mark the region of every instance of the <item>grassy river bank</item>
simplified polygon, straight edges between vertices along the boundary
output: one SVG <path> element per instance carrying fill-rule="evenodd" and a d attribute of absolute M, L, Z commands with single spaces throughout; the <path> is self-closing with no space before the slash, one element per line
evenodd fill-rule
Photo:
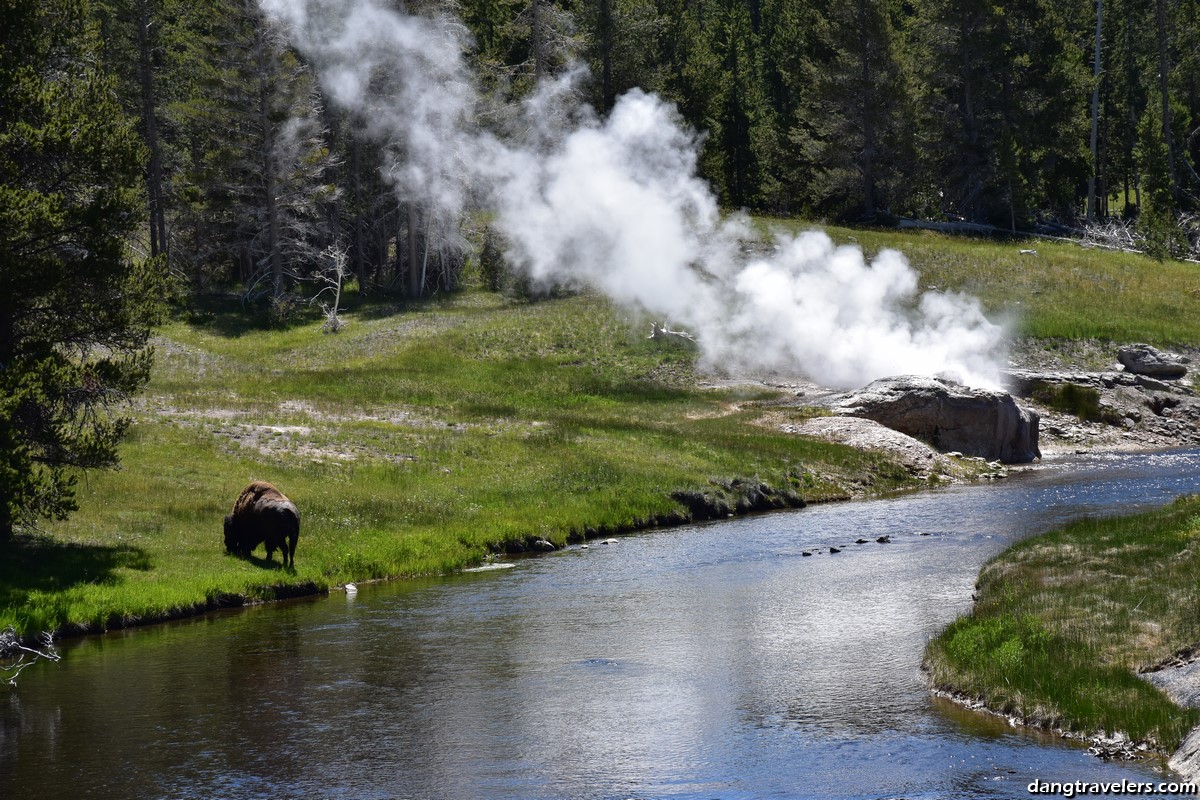
<path fill-rule="evenodd" d="M 119 472 L 89 474 L 79 489 L 79 510 L 66 522 L 46 526 L 46 535 L 16 540 L 0 562 L 0 628 L 12 624 L 21 632 L 103 630 L 189 614 L 213 607 L 319 591 L 350 581 L 443 573 L 481 562 L 492 554 L 542 538 L 558 545 L 596 535 L 685 521 L 692 512 L 671 494 L 681 491 L 707 493 L 717 513 L 800 504 L 904 487 L 910 477 L 886 457 L 783 433 L 778 425 L 804 419 L 805 409 L 772 407 L 770 389 L 697 389 L 690 350 L 646 340 L 644 327 L 592 295 L 523 304 L 481 291 L 405 308 L 367 304 L 346 315 L 349 325 L 340 335 L 323 335 L 315 322 L 281 330 L 260 327 L 236 300 L 213 301 L 161 329 L 154 378 L 138 405 Z M 268 479 L 283 489 L 302 510 L 302 529 L 294 573 L 261 559 L 241 560 L 223 555 L 221 520 L 242 487 L 252 479 Z"/>
<path fill-rule="evenodd" d="M 1081 521 L 1060 530 L 1021 541 L 990 561 L 981 571 L 975 607 L 970 615 L 959 619 L 928 645 L 925 664 L 934 687 L 962 698 L 981 700 L 986 707 L 1031 725 L 1085 734 L 1121 732 L 1171 753 L 1200 719 L 1200 709 L 1182 708 L 1136 673 L 1172 658 L 1194 656 L 1200 631 L 1200 496 L 1188 497 L 1157 511 L 1126 517 Z"/>
<path fill-rule="evenodd" d="M 17 539 L 0 560 L 0 628 L 11 624 L 23 633 L 99 630 L 195 613 L 204 609 L 320 591 L 349 581 L 443 573 L 481 562 L 497 552 L 540 538 L 556 543 L 687 519 L 689 508 L 671 495 L 684 491 L 707 493 L 718 506 L 797 504 L 913 487 L 913 479 L 890 458 L 781 432 L 813 411 L 777 403 L 780 392 L 760 387 L 701 388 L 690 349 L 645 339 L 650 323 L 589 294 L 529 303 L 482 291 L 466 292 L 409 306 L 352 298 L 345 331 L 325 336 L 314 319 L 281 330 L 230 298 L 200 301 L 160 330 L 154 379 L 134 408 L 135 421 L 118 472 L 88 474 L 80 484 L 79 509 L 67 522 L 47 524 L 43 535 Z M 1200 342 L 1200 315 L 1188 313 L 1200 289 L 1195 267 L 1040 242 L 1037 256 L 1019 254 L 1017 244 L 909 233 L 829 230 L 837 240 L 858 242 L 869 254 L 883 247 L 899 247 L 922 273 L 922 284 L 980 295 L 990 315 L 1017 321 L 1013 332 L 1054 342 L 1082 338 L 1142 340 L 1163 344 Z M 295 573 L 261 560 L 244 561 L 223 555 L 219 521 L 250 479 L 270 479 L 296 501 L 304 516 Z"/>

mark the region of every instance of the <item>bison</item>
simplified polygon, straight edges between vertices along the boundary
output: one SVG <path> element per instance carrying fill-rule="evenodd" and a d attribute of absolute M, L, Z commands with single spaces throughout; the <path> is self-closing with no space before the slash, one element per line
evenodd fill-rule
<path fill-rule="evenodd" d="M 262 481 L 256 481 L 251 483 L 242 491 L 234 505 L 233 513 L 224 518 L 224 537 L 226 552 L 247 558 L 261 542 L 265 545 L 267 559 L 272 559 L 275 550 L 280 548 L 284 565 L 294 567 L 294 553 L 299 534 L 300 514 L 295 505 L 272 484 Z"/>

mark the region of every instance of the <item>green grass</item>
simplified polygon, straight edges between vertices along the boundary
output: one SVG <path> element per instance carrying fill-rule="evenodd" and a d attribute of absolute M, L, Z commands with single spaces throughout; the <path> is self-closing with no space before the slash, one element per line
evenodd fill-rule
<path fill-rule="evenodd" d="M 1014 334 L 1039 338 L 1094 339 L 1124 342 L 1144 341 L 1161 346 L 1200 344 L 1200 265 L 1178 261 L 1158 261 L 1142 255 L 1083 248 L 1076 244 L 1034 239 L 1009 241 L 947 235 L 928 231 L 860 230 L 823 226 L 837 243 L 857 243 L 869 257 L 885 247 L 900 250 L 921 274 L 921 286 L 961 291 L 979 297 L 990 318 L 1009 323 Z M 814 226 L 796 221 L 763 219 L 758 222 L 762 229 L 802 230 Z M 1021 255 L 1020 249 L 1035 249 L 1038 255 Z"/>
<path fill-rule="evenodd" d="M 321 334 L 315 320 L 281 330 L 262 326 L 235 301 L 211 302 L 162 328 L 157 365 L 116 472 L 90 474 L 79 488 L 80 509 L 66 522 L 46 526 L 46 536 L 19 539 L 0 560 L 0 627 L 11 624 L 26 634 L 45 629 L 103 628 L 183 614 L 239 598 L 264 599 L 371 578 L 438 574 L 475 564 L 511 543 L 542 536 L 556 543 L 683 518 L 684 507 L 670 497 L 678 489 L 732 496 L 719 486 L 743 477 L 813 501 L 847 496 L 865 483 L 882 492 L 909 484 L 907 473 L 880 456 L 780 433 L 761 419 L 767 412 L 799 422 L 804 410 L 765 408 L 774 392 L 695 390 L 690 352 L 647 340 L 644 326 L 589 295 L 528 304 L 485 293 L 467 293 L 403 309 L 365 303 L 345 315 L 350 327 L 336 335 Z M 272 481 L 291 497 L 303 512 L 294 574 L 260 558 L 245 561 L 223 555 L 221 520 L 242 487 L 253 478 Z"/>
<path fill-rule="evenodd" d="M 1200 498 L 1191 496 L 1158 511 L 1122 518 L 1082 521 L 1058 531 L 1018 543 L 987 564 L 981 572 L 978 599 L 973 612 L 952 624 L 927 647 L 926 664 L 935 687 L 983 699 L 989 707 L 1022 716 L 1031 722 L 1083 732 L 1122 732 L 1172 751 L 1193 726 L 1200 724 L 1200 709 L 1183 709 L 1134 673 L 1200 641 Z"/>
<path fill-rule="evenodd" d="M 469 291 L 420 303 L 390 303 L 347 294 L 346 331 L 324 336 L 316 316 L 286 328 L 230 299 L 203 299 L 162 329 L 155 374 L 138 408 L 131 438 L 122 449 L 123 470 L 87 475 L 79 490 L 80 509 L 69 521 L 45 526 L 46 536 L 18 541 L 0 556 L 0 627 L 11 623 L 21 631 L 120 624 L 190 612 L 237 596 L 264 598 L 366 578 L 441 573 L 480 561 L 507 543 L 543 536 L 559 543 L 591 531 L 627 530 L 680 515 L 682 506 L 670 497 L 677 490 L 712 492 L 735 477 L 763 482 L 814 501 L 909 485 L 907 475 L 882 457 L 777 433 L 763 415 L 803 417 L 803 411 L 770 409 L 770 393 L 696 390 L 690 351 L 646 339 L 648 321 L 620 312 L 590 294 L 527 304 L 484 292 Z M 1200 267 L 1037 241 L 1038 257 L 1018 255 L 1019 244 L 915 232 L 830 230 L 837 242 L 857 241 L 869 255 L 886 246 L 903 250 L 928 285 L 976 293 L 993 316 L 1013 318 L 1016 332 L 1034 336 L 1148 341 L 1160 345 L 1200 343 Z M 222 556 L 220 522 L 241 487 L 254 477 L 274 481 L 301 506 L 303 521 L 296 573 Z M 762 226 L 807 227 L 791 221 L 759 220 Z"/>
<path fill-rule="evenodd" d="M 1105 408 L 1100 404 L 1100 394 L 1097 389 L 1076 384 L 1050 384 L 1039 382 L 1033 385 L 1032 398 L 1056 410 L 1072 414 L 1083 420 L 1095 422 L 1106 421 L 1112 424 L 1118 424 L 1120 417 L 1110 409 L 1106 412 Z"/>

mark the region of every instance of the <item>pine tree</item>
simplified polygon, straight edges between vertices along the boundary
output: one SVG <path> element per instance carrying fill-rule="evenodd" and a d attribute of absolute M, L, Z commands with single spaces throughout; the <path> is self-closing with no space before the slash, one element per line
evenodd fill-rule
<path fill-rule="evenodd" d="M 1200 3 L 1195 0 L 1183 0 L 1174 4 L 1171 29 L 1174 54 L 1171 60 L 1174 67 L 1171 76 L 1172 97 L 1174 105 L 1173 114 L 1178 129 L 1178 165 L 1180 188 L 1180 207 L 1185 210 L 1200 210 Z"/>
<path fill-rule="evenodd" d="M 801 65 L 807 88 L 803 102 L 802 123 L 793 129 L 792 136 L 807 158 L 813 177 L 811 187 L 819 207 L 839 215 L 872 220 L 878 211 L 891 207 L 904 158 L 903 122 L 907 104 L 906 86 L 898 57 L 895 26 L 896 4 L 890 0 L 856 0 L 830 6 L 822 13 L 814 54 Z"/>
<path fill-rule="evenodd" d="M 153 257 L 162 256 L 165 263 L 169 254 L 167 176 L 170 168 L 167 142 L 163 134 L 163 100 L 172 93 L 170 87 L 179 85 L 182 75 L 167 73 L 164 62 L 171 45 L 170 38 L 178 31 L 173 18 L 177 0 L 94 0 L 104 44 L 105 68 L 116 80 L 122 105 L 130 116 L 138 120 L 138 129 L 147 151 L 145 179 L 147 218 L 143 247 Z"/>
<path fill-rule="evenodd" d="M 324 205 L 335 200 L 336 190 L 325 178 L 331 164 L 320 96 L 312 71 L 287 44 L 282 33 L 266 20 L 253 0 L 230 3 L 199 0 L 189 9 L 193 51 L 189 55 L 193 85 L 189 95 L 170 108 L 184 140 L 180 167 L 174 178 L 174 192 L 180 197 L 178 234 L 182 250 L 192 259 L 194 289 L 203 291 L 210 276 L 222 268 L 248 286 L 265 288 L 277 299 L 296 278 L 302 278 L 334 236 L 327 224 L 330 215 Z"/>
<path fill-rule="evenodd" d="M 660 13 L 653 0 L 597 0 L 584 4 L 577 16 L 585 44 L 584 51 L 592 76 L 592 105 L 604 115 L 611 110 L 617 97 L 635 86 L 653 92 L 660 88 L 662 63 L 659 50 L 662 35 L 670 21 Z"/>
<path fill-rule="evenodd" d="M 139 188 L 144 153 L 133 126 L 114 99 L 114 82 L 100 70 L 100 37 L 87 0 L 2 0 L 0 36 L 0 541 L 44 518 L 63 518 L 75 508 L 74 489 L 79 470 L 114 466 L 118 462 L 117 445 L 129 422 L 116 414 L 119 402 L 146 383 L 150 369 L 149 328 L 156 318 L 160 282 L 155 262 L 131 260 L 126 241 L 144 209 Z"/>
<path fill-rule="evenodd" d="M 788 213 L 798 209 L 811 209 L 813 201 L 813 168 L 796 144 L 797 138 L 804 140 L 809 138 L 804 111 L 812 96 L 812 87 L 808 67 L 813 62 L 822 17 L 814 0 L 765 0 L 761 5 L 761 35 L 763 81 L 766 103 L 761 151 L 762 179 L 760 194 L 762 207 L 777 212 Z"/>
<path fill-rule="evenodd" d="M 767 104 L 762 82 L 759 40 L 753 29 L 753 18 L 749 8 L 740 0 L 718 0 L 712 23 L 708 30 L 711 51 L 720 62 L 719 90 L 714 100 L 713 115 L 708 126 L 712 144 L 719 148 L 719 159 L 710 157 L 710 164 L 720 161 L 719 174 L 708 176 L 719 187 L 722 202 L 736 207 L 757 205 L 762 182 L 761 151 L 765 140 L 763 126 L 767 119 Z"/>
<path fill-rule="evenodd" d="M 1138 218 L 1138 229 L 1144 238 L 1146 251 L 1156 258 L 1177 257 L 1186 252 L 1186 243 L 1176 222 L 1174 184 L 1171 173 L 1168 146 L 1162 135 L 1163 123 L 1157 103 L 1149 102 L 1139 126 L 1138 160 L 1143 181 L 1142 202 Z"/>

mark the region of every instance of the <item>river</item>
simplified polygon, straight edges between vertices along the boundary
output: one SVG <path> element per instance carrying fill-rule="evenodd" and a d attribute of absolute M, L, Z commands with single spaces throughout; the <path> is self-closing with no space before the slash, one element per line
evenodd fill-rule
<path fill-rule="evenodd" d="M 63 664 L 42 664 L 21 674 L 19 690 L 0 695 L 0 798 L 39 798 L 448 798 L 1027 798 L 1029 781 L 1170 780 L 1160 763 L 1105 764 L 1074 745 L 930 698 L 918 668 L 925 641 L 970 607 L 973 582 L 982 563 L 1011 542 L 1074 518 L 1155 506 L 1200 488 L 1200 450 L 1155 454 L 1077 456 L 1050 462 L 996 484 L 961 486 L 887 499 L 820 506 L 637 535 L 513 562 L 511 568 L 361 587 L 359 592 L 230 612 L 67 643 Z"/>

